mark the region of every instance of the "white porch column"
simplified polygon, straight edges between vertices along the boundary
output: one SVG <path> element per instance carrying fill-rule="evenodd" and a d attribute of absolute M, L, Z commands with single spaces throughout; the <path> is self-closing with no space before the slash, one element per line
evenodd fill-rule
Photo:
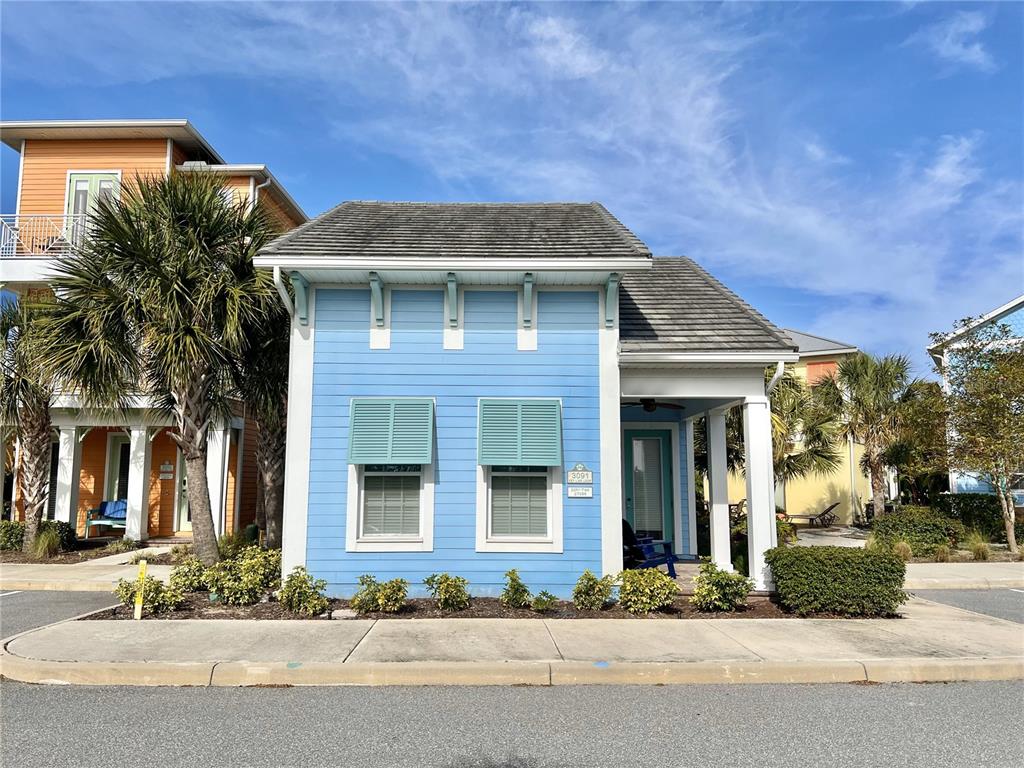
<path fill-rule="evenodd" d="M 683 443 L 685 451 L 685 468 L 687 489 L 686 508 L 686 513 L 688 517 L 688 554 L 695 557 L 698 553 L 696 522 L 696 484 L 697 478 L 695 470 L 694 445 L 694 417 L 683 420 Z"/>
<path fill-rule="evenodd" d="M 55 519 L 77 526 L 77 518 L 81 448 L 78 438 L 78 429 L 74 426 L 60 427 L 55 507 Z"/>
<path fill-rule="evenodd" d="M 729 509 L 728 492 L 728 473 L 726 439 L 726 410 L 718 409 L 706 412 L 708 475 L 709 495 L 711 554 L 712 560 L 719 568 L 730 572 L 734 570 L 731 559 Z"/>
<path fill-rule="evenodd" d="M 775 522 L 772 455 L 771 442 L 772 438 L 769 402 L 767 397 L 745 397 L 743 411 L 746 478 L 747 486 L 748 546 L 749 574 L 757 591 L 771 589 L 772 583 L 770 572 L 764 560 L 764 552 L 773 547 Z"/>
<path fill-rule="evenodd" d="M 151 449 L 147 428 L 143 426 L 132 426 L 130 432 L 129 465 L 125 537 L 140 541 L 148 538 L 148 502 Z"/>
<path fill-rule="evenodd" d="M 207 479 L 215 533 L 219 538 L 224 532 L 224 515 L 226 484 L 226 472 L 229 444 L 229 431 L 225 425 L 209 432 L 207 447 Z"/>

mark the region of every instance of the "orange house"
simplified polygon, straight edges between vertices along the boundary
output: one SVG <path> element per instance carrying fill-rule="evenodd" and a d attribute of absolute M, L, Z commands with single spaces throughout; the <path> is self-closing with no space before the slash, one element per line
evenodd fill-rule
<path fill-rule="evenodd" d="M 230 198 L 264 206 L 282 233 L 304 222 L 308 218 L 264 164 L 228 164 L 187 120 L 80 121 L 0 121 L 0 140 L 20 154 L 16 211 L 0 216 L 0 286 L 17 294 L 48 289 L 48 281 L 55 258 L 65 253 L 81 235 L 98 199 L 119 194 L 121 184 L 137 177 L 204 171 L 219 175 Z M 137 539 L 191 537 L 191 521 L 185 492 L 187 480 L 180 454 L 171 436 L 168 419 L 141 399 L 125 417 L 84 410 L 72 394 L 56 397 L 51 415 L 55 429 L 51 458 L 51 476 L 46 518 L 73 522 L 80 536 L 111 533 L 104 528 L 85 528 L 86 515 L 104 500 L 124 499 L 128 503 L 125 535 Z M 230 420 L 216 425 L 210 432 L 207 471 L 217 533 L 236 531 L 256 519 L 255 425 L 239 401 Z M 0 480 L 10 473 L 14 481 L 0 484 L 14 517 L 22 516 L 16 480 L 20 457 L 17 444 L 0 450 Z"/>

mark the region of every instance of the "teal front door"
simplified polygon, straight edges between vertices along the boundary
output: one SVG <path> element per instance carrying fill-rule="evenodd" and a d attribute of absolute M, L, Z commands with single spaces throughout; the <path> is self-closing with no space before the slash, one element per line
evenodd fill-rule
<path fill-rule="evenodd" d="M 625 517 L 639 537 L 648 536 L 658 539 L 674 540 L 674 525 L 671 430 L 665 429 L 653 429 L 627 429 L 624 433 L 624 455 Z"/>

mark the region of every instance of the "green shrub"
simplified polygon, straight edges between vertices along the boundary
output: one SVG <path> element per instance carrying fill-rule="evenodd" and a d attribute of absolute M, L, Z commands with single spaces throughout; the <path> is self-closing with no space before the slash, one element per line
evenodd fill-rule
<path fill-rule="evenodd" d="M 932 508 L 938 514 L 958 520 L 967 529 L 976 529 L 988 536 L 991 541 L 1006 542 L 1006 534 L 1002 511 L 998 498 L 994 494 L 974 493 L 963 493 L 959 494 L 943 494 L 932 500 Z"/>
<path fill-rule="evenodd" d="M 143 608 L 156 613 L 171 611 L 178 607 L 184 600 L 183 594 L 172 586 L 167 586 L 161 581 L 151 576 L 146 576 L 143 585 Z M 122 604 L 128 607 L 133 607 L 139 583 L 137 579 L 130 580 L 120 579 L 115 590 L 118 598 Z"/>
<path fill-rule="evenodd" d="M 892 544 L 891 551 L 905 563 L 910 561 L 914 555 L 912 547 L 907 541 L 901 539 L 896 541 Z M 940 544 L 936 546 L 948 546 L 944 544 Z"/>
<path fill-rule="evenodd" d="M 59 551 L 68 552 L 74 551 L 77 547 L 77 535 L 74 527 L 67 522 L 54 520 L 45 520 L 40 522 L 40 533 L 46 531 L 55 530 L 58 540 Z"/>
<path fill-rule="evenodd" d="M 21 550 L 23 546 L 24 534 L 24 523 L 18 521 L 4 520 L 0 522 L 0 550 Z"/>
<path fill-rule="evenodd" d="M 190 593 L 208 590 L 205 565 L 195 555 L 189 555 L 178 562 L 172 569 L 170 579 L 170 585 L 184 593 Z"/>
<path fill-rule="evenodd" d="M 32 545 L 32 555 L 37 558 L 44 559 L 54 557 L 60 550 L 60 539 L 58 531 L 54 528 L 45 528 L 39 530 L 35 539 Z"/>
<path fill-rule="evenodd" d="M 964 535 L 964 527 L 959 521 L 936 514 L 930 508 L 905 506 L 894 512 L 888 513 L 879 518 L 875 518 L 872 525 L 872 532 L 875 539 L 891 547 L 899 540 L 905 540 L 910 546 L 914 556 L 931 556 L 936 546 L 944 544 L 954 548 Z"/>
<path fill-rule="evenodd" d="M 974 529 L 967 537 L 965 542 L 968 549 L 971 553 L 973 561 L 989 561 L 990 549 L 987 537 L 980 531 Z"/>
<path fill-rule="evenodd" d="M 377 612 L 396 613 L 400 611 L 406 603 L 408 584 L 406 580 L 398 578 L 382 583 L 378 582 L 372 575 L 364 574 L 358 578 L 359 588 L 350 601 L 351 608 L 361 614 Z"/>
<path fill-rule="evenodd" d="M 934 551 L 933 555 L 935 562 L 949 562 L 951 558 L 951 551 L 948 545 L 943 544 L 937 546 Z"/>
<path fill-rule="evenodd" d="M 865 549 L 842 547 L 777 547 L 767 552 L 765 556 L 774 578 L 779 602 L 788 609 L 800 615 L 819 613 L 860 616 L 891 616 L 906 599 L 903 587 L 906 566 L 896 555 L 877 548 Z"/>
<path fill-rule="evenodd" d="M 792 522 L 776 517 L 777 539 L 780 544 L 793 543 L 797 542 L 797 528 Z"/>
<path fill-rule="evenodd" d="M 259 537 L 260 532 L 257 523 L 250 523 L 242 530 L 241 535 L 242 539 L 248 546 L 259 545 L 260 542 Z"/>
<path fill-rule="evenodd" d="M 533 599 L 530 606 L 533 611 L 539 613 L 544 613 L 550 611 L 556 606 L 558 599 L 552 594 L 546 591 L 542 590 Z"/>
<path fill-rule="evenodd" d="M 530 605 L 531 599 L 531 593 L 525 584 L 520 578 L 516 569 L 511 569 L 505 573 L 506 585 L 500 597 L 501 604 L 509 608 L 522 608 Z"/>
<path fill-rule="evenodd" d="M 388 613 L 396 613 L 401 611 L 406 603 L 408 587 L 408 583 L 405 579 L 399 578 L 395 578 L 380 584 L 378 590 L 377 596 L 378 608 L 381 612 Z"/>
<path fill-rule="evenodd" d="M 470 596 L 468 590 L 468 582 L 465 578 L 451 575 L 447 573 L 434 574 L 427 577 L 423 583 L 437 602 L 437 606 L 440 610 L 455 611 L 466 609 L 470 604 Z"/>
<path fill-rule="evenodd" d="M 104 546 L 103 551 L 110 554 L 120 554 L 133 551 L 138 548 L 139 544 L 137 541 L 128 537 L 114 539 Z"/>
<path fill-rule="evenodd" d="M 689 601 L 700 611 L 710 612 L 715 611 L 734 611 L 746 605 L 747 598 L 752 587 L 751 580 L 738 573 L 733 573 L 720 569 L 708 558 L 702 558 L 698 574 L 694 579 L 694 592 Z"/>
<path fill-rule="evenodd" d="M 281 588 L 279 596 L 280 602 L 292 612 L 315 616 L 322 614 L 328 609 L 329 602 L 324 594 L 327 584 L 326 580 L 313 578 L 303 566 L 296 566 L 284 581 Z"/>
<path fill-rule="evenodd" d="M 194 556 L 194 552 L 193 545 L 188 543 L 172 545 L 170 552 L 170 559 L 172 564 L 177 564 L 182 562 L 185 560 Z"/>
<path fill-rule="evenodd" d="M 225 533 L 219 537 L 217 544 L 219 555 L 222 560 L 233 560 L 240 556 L 244 551 L 252 546 L 241 534 L 231 533 Z"/>
<path fill-rule="evenodd" d="M 597 577 L 587 568 L 578 580 L 573 591 L 573 603 L 577 610 L 584 611 L 598 611 L 603 609 L 611 599 L 615 578 L 609 575 L 601 578 Z"/>
<path fill-rule="evenodd" d="M 256 603 L 268 592 L 277 590 L 280 584 L 281 566 L 281 550 L 249 547 L 241 550 L 234 559 L 222 560 L 206 570 L 205 579 L 211 593 L 216 595 L 225 603 L 235 605 L 244 605 Z"/>
<path fill-rule="evenodd" d="M 646 614 L 669 607 L 679 592 L 679 588 L 675 581 L 666 574 L 655 568 L 624 570 L 620 575 L 619 602 L 626 611 L 633 614 Z"/>

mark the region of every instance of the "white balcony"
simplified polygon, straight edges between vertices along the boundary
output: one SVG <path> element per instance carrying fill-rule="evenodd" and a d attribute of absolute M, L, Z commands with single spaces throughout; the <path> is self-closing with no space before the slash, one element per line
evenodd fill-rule
<path fill-rule="evenodd" d="M 19 284 L 28 286 L 47 282 L 50 274 L 54 259 L 66 254 L 78 243 L 82 241 L 88 225 L 88 215 L 27 215 L 5 214 L 0 216 L 0 286 L 17 291 Z"/>

